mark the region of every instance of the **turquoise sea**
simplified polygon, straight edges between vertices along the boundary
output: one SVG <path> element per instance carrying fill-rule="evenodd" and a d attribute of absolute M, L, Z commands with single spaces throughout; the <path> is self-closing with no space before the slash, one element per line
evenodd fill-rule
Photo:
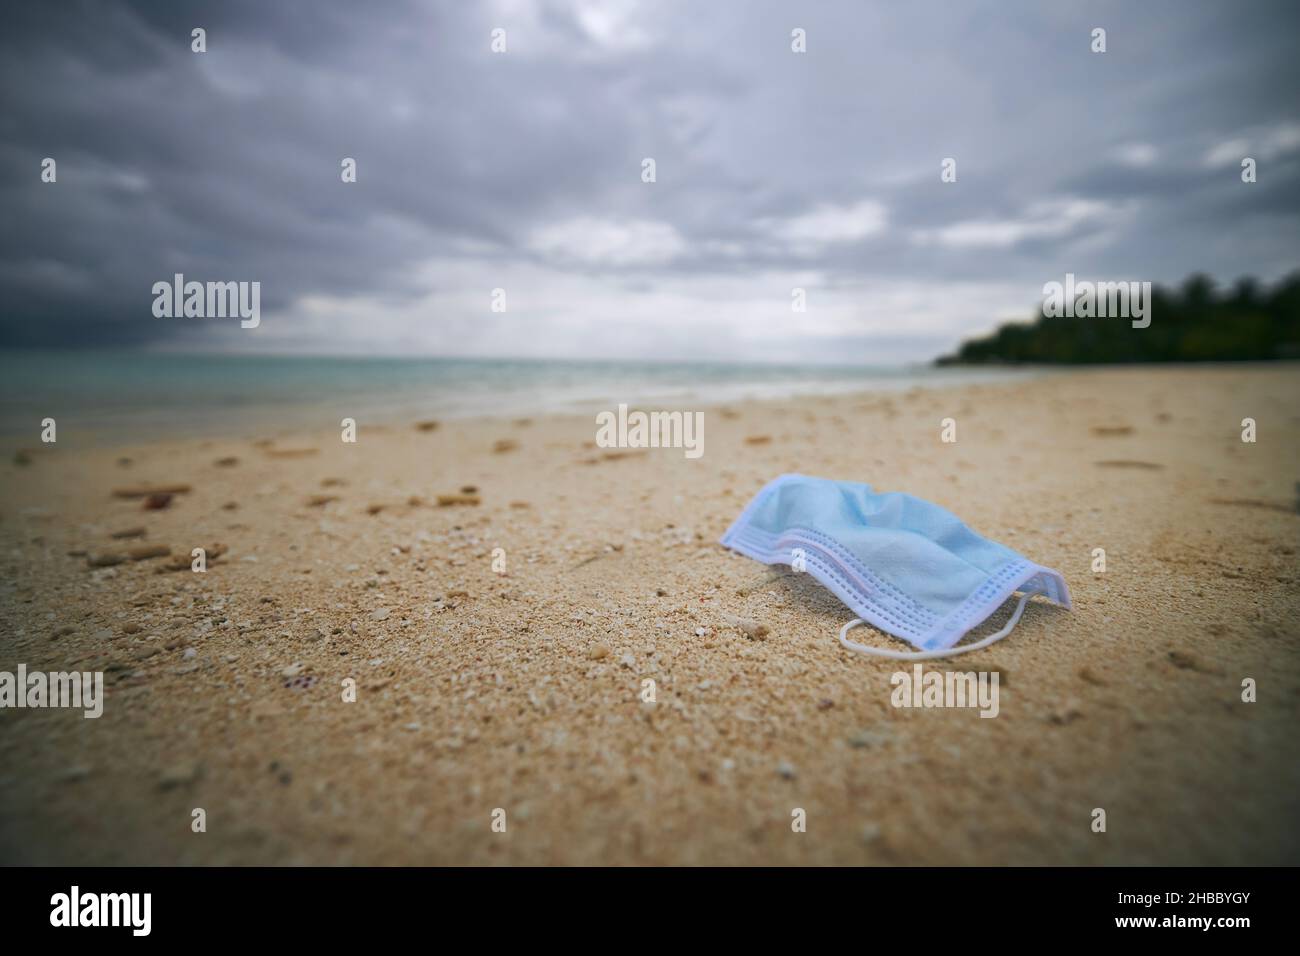
<path fill-rule="evenodd" d="M 623 403 L 686 410 L 746 399 L 951 385 L 1037 374 L 1006 370 L 940 369 L 924 366 L 864 367 L 651 362 L 219 355 L 186 355 L 140 351 L 0 351 L 0 438 L 20 440 L 38 437 L 41 419 L 49 417 L 88 440 L 233 434 L 258 426 L 293 427 L 336 423 L 345 416 L 373 423 L 474 416 L 514 417 L 555 412 L 593 412 Z"/>

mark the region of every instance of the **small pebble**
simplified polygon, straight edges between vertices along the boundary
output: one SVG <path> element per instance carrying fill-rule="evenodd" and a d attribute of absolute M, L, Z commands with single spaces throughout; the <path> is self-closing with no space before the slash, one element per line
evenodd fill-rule
<path fill-rule="evenodd" d="M 199 772 L 198 764 L 193 761 L 180 761 L 161 773 L 158 780 L 158 786 L 165 790 L 188 785 L 197 779 Z"/>
<path fill-rule="evenodd" d="M 1049 721 L 1054 724 L 1061 725 L 1066 725 L 1084 716 L 1075 701 L 1067 701 L 1061 706 L 1053 711 L 1049 715 Z"/>
<path fill-rule="evenodd" d="M 1204 673 L 1209 673 L 1208 669 L 1200 659 L 1189 652 L 1175 650 L 1168 653 L 1168 658 L 1172 664 L 1181 669 L 1194 671 Z"/>
<path fill-rule="evenodd" d="M 770 630 L 766 625 L 747 619 L 742 618 L 728 617 L 728 621 L 734 626 L 751 639 L 760 640 L 765 640 Z"/>
<path fill-rule="evenodd" d="M 112 489 L 113 497 L 126 498 L 147 498 L 154 495 L 165 495 L 170 496 L 176 494 L 187 493 L 191 490 L 191 486 L 187 484 L 173 484 L 169 485 L 147 486 L 129 486 Z"/>
<path fill-rule="evenodd" d="M 891 740 L 889 733 L 864 730 L 856 733 L 848 739 L 848 743 L 853 747 L 859 749 L 877 746 Z"/>
<path fill-rule="evenodd" d="M 163 545 L 141 545 L 128 549 L 127 556 L 133 561 L 139 561 L 146 560 L 158 557 L 165 557 L 170 555 L 170 547 Z"/>
<path fill-rule="evenodd" d="M 452 494 L 441 494 L 437 495 L 436 502 L 439 507 L 444 507 L 456 505 L 476 505 L 480 504 L 480 499 L 478 495 L 465 493 L 456 493 Z"/>

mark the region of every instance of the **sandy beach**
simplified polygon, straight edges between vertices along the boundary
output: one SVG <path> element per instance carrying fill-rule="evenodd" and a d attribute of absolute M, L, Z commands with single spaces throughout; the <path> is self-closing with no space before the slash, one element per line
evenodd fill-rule
<path fill-rule="evenodd" d="M 48 864 L 1300 864 L 1300 512 L 1300 366 L 1256 366 L 1106 369 L 955 388 L 733 404 L 705 409 L 704 454 L 692 461 L 679 449 L 601 449 L 590 416 L 358 425 L 356 444 L 341 441 L 336 419 L 308 431 L 90 448 L 67 436 L 0 464 L 0 669 L 104 671 L 103 717 L 56 709 L 0 710 L 0 862 Z M 936 501 L 980 532 L 1065 575 L 1073 594 L 1072 612 L 1032 602 L 1015 632 L 992 648 L 925 668 L 1000 672 L 1001 712 L 893 707 L 890 680 L 900 664 L 850 654 L 835 639 L 849 612 L 813 579 L 730 554 L 716 540 L 765 481 L 789 471 L 869 483 Z M 189 485 L 156 511 L 113 490 Z M 161 556 L 90 567 L 141 546 L 166 546 L 184 569 Z M 202 574 L 188 569 L 191 548 L 224 549 Z M 957 442 L 940 442 L 942 419 L 956 420 Z M 1242 442 L 1242 419 L 1257 422 L 1257 442 Z M 1107 832 L 1092 832 L 1093 809 L 1106 809 Z M 795 808 L 806 811 L 806 833 L 791 830 Z M 1244 679 L 1256 681 L 1257 701 L 1242 702 Z M 1106 572 L 1092 572 L 1095 548 L 1105 548 Z M 192 832 L 194 809 L 205 811 L 206 832 Z M 755 638 L 736 619 L 767 628 Z"/>

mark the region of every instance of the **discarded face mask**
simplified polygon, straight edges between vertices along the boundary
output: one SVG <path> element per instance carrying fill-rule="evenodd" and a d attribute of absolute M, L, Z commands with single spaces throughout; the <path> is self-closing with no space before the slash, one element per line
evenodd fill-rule
<path fill-rule="evenodd" d="M 944 508 L 905 493 L 876 493 L 866 484 L 786 474 L 765 485 L 722 537 L 721 544 L 766 564 L 789 564 L 814 576 L 859 616 L 842 627 L 839 640 L 847 648 L 867 654 L 906 660 L 932 659 L 981 649 L 1006 636 L 1015 627 L 1029 598 L 1037 593 L 1068 609 L 1071 605 L 1067 584 L 1058 572 L 1035 564 L 1005 546 L 979 536 Z M 1001 630 L 966 646 L 953 646 L 1018 590 L 1023 594 L 1011 618 Z M 858 644 L 847 639 L 847 631 L 865 621 L 921 650 L 909 652 Z"/>

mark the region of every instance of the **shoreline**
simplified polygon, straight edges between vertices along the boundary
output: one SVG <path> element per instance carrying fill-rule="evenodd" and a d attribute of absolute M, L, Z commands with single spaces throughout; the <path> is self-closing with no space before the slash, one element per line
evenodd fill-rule
<path fill-rule="evenodd" d="M 730 406 L 753 403 L 773 404 L 823 398 L 841 398 L 847 401 L 881 395 L 896 395 L 917 390 L 947 390 L 1058 377 L 1132 371 L 1152 375 L 1202 371 L 1290 371 L 1300 377 L 1300 359 L 1269 362 L 1154 363 L 1142 365 L 952 365 L 930 378 L 913 378 L 911 373 L 935 369 L 929 366 L 897 370 L 898 377 L 879 378 L 858 384 L 845 382 L 825 390 L 775 390 L 770 394 L 752 394 L 752 386 L 739 385 L 735 394 L 691 395 L 653 395 L 644 398 L 570 399 L 558 405 L 518 398 L 517 403 L 494 410 L 470 409 L 443 411 L 415 407 L 420 403 L 394 397 L 386 403 L 338 402 L 339 417 L 353 417 L 361 428 L 400 429 L 428 420 L 486 426 L 524 418 L 576 418 L 614 409 L 620 401 L 633 408 L 717 412 Z M 206 420 L 174 420 L 174 414 L 192 414 L 192 409 L 171 410 L 165 405 L 125 410 L 132 422 L 104 427 L 101 422 L 81 420 L 76 413 L 56 416 L 61 436 L 71 436 L 85 448 L 137 448 L 188 441 L 222 442 L 293 436 L 314 432 L 323 435 L 332 429 L 320 425 L 324 413 L 321 402 L 303 402 L 291 405 L 254 403 L 210 409 Z M 33 411 L 27 417 L 36 424 L 22 426 L 28 437 L 10 422 L 0 427 L 0 456 L 10 458 L 20 450 L 38 453 L 41 415 Z M 140 421 L 142 412 L 159 419 L 154 423 Z M 975 379 L 958 377 L 965 373 L 974 375 Z"/>
<path fill-rule="evenodd" d="M 363 424 L 393 427 L 419 420 L 507 420 L 524 416 L 593 414 L 624 402 L 642 406 L 698 410 L 744 401 L 787 400 L 807 396 L 881 392 L 1031 378 L 1047 373 L 1040 370 L 942 370 L 927 366 L 870 367 L 641 362 L 503 362 L 430 359 L 362 359 L 265 356 L 248 363 L 243 356 L 180 356 L 175 367 L 166 363 L 170 356 L 77 354 L 43 359 L 59 369 L 22 366 L 7 352 L 10 375 L 0 427 L 0 449 L 32 445 L 23 435 L 39 435 L 38 423 L 51 416 L 76 441 L 104 446 L 155 436 L 164 441 L 195 435 L 210 439 L 250 437 L 251 433 L 306 427 L 349 417 Z"/>

